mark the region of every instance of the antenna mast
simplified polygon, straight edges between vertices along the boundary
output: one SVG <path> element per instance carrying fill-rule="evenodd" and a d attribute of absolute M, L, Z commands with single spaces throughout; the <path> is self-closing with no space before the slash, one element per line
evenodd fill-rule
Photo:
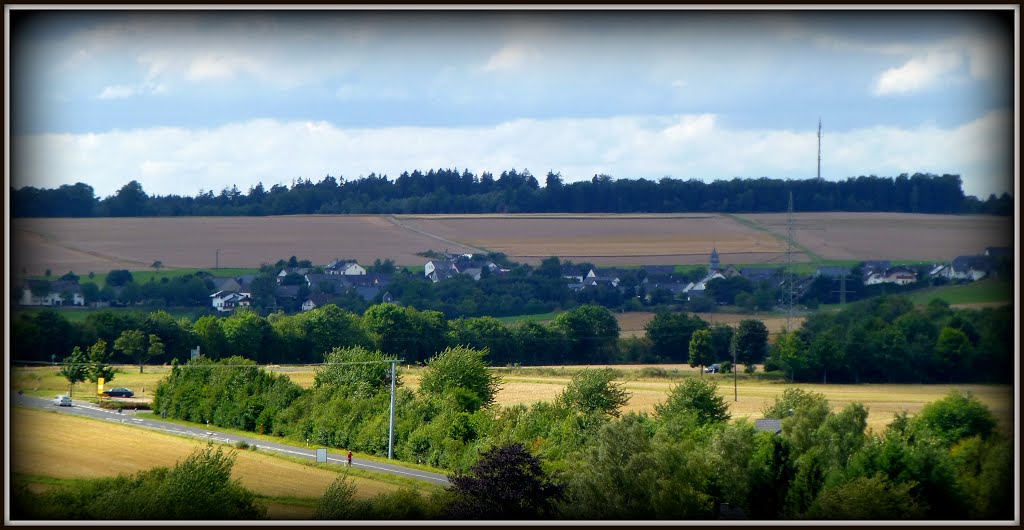
<path fill-rule="evenodd" d="M 819 117 L 819 126 L 817 135 L 818 139 L 818 147 L 817 170 L 817 178 L 820 179 L 821 177 L 821 140 L 822 134 L 821 121 Z"/>

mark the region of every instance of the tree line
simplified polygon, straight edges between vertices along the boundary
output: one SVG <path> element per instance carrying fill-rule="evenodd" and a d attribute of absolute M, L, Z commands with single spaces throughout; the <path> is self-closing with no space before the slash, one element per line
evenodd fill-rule
<path fill-rule="evenodd" d="M 103 310 L 90 313 L 82 321 L 71 323 L 55 311 L 23 313 L 12 321 L 12 362 L 64 360 L 77 348 L 83 357 L 93 356 L 105 364 L 164 363 L 187 358 L 191 349 L 198 346 L 203 356 L 214 360 L 237 356 L 261 363 L 321 363 L 324 354 L 337 347 L 365 347 L 412 364 L 422 363 L 446 348 L 464 346 L 487 351 L 487 361 L 498 366 L 629 363 L 689 363 L 695 367 L 736 360 L 751 369 L 755 364 L 795 381 L 864 383 L 925 382 L 1006 382 L 1012 380 L 1013 308 L 956 309 L 939 300 L 917 308 L 905 297 L 885 296 L 854 303 L 837 312 L 815 312 L 796 330 L 781 332 L 771 344 L 764 323 L 754 319 L 743 320 L 736 328 L 683 312 L 659 312 L 646 324 L 644 336 L 623 338 L 613 312 L 598 305 L 583 305 L 556 315 L 548 324 L 525 320 L 508 323 L 489 317 L 447 319 L 442 312 L 388 304 L 371 305 L 361 316 L 330 304 L 299 314 L 274 313 L 265 317 L 245 308 L 228 316 L 206 315 L 194 320 L 187 317 L 176 318 L 162 310 L 149 313 Z"/>
<path fill-rule="evenodd" d="M 964 194 L 960 175 L 904 174 L 895 177 L 859 176 L 833 182 L 822 179 L 789 180 L 763 177 L 706 182 L 696 179 L 683 180 L 666 177 L 658 180 L 619 178 L 597 174 L 591 179 L 566 184 L 560 173 L 548 172 L 543 185 L 528 171 L 507 170 L 496 177 L 490 172 L 478 174 L 454 169 L 404 172 L 394 180 L 374 174 L 353 179 L 328 175 L 316 183 L 307 178 L 294 180 L 290 186 L 276 184 L 267 189 L 261 182 L 243 193 L 236 185 L 219 191 L 201 190 L 195 195 L 148 195 L 138 181 L 130 181 L 112 195 L 99 199 L 91 186 L 82 182 L 50 189 L 27 186 L 11 190 L 13 217 L 242 216 L 322 214 L 614 212 L 618 213 L 645 212 L 786 212 L 790 191 L 797 211 L 875 211 L 942 214 L 973 213 L 1012 215 L 1014 203 L 1009 193 L 982 199 Z"/>

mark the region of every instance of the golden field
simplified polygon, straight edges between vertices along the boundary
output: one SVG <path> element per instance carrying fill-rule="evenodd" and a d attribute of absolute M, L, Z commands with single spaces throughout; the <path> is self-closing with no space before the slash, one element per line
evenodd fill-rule
<path fill-rule="evenodd" d="M 203 441 L 102 421 L 49 412 L 17 408 L 12 411 L 10 440 L 12 472 L 26 475 L 70 479 L 85 479 L 129 474 L 159 466 L 170 467 L 204 445 Z M 236 450 L 236 460 L 231 474 L 246 487 L 263 497 L 295 499 L 298 503 L 268 501 L 268 514 L 275 518 L 308 517 L 312 512 L 311 505 L 339 475 L 335 472 L 253 451 Z M 354 476 L 358 497 L 366 498 L 399 488 L 395 484 Z"/>

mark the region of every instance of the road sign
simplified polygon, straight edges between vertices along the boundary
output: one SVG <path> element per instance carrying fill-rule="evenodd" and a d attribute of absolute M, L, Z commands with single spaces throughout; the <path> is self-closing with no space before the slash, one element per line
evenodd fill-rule
<path fill-rule="evenodd" d="M 105 379 L 101 377 L 97 379 L 97 393 L 98 395 L 102 395 L 104 386 Z"/>
<path fill-rule="evenodd" d="M 316 461 L 319 463 L 327 463 L 327 449 L 322 448 L 316 450 Z"/>

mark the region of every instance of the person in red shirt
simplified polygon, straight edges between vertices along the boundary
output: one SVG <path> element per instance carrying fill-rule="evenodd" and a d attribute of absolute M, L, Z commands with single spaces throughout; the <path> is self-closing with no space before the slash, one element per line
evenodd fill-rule
<path fill-rule="evenodd" d="M 347 465 L 350 466 L 352 465 L 352 456 L 353 456 L 351 451 L 349 451 L 347 455 Z"/>

